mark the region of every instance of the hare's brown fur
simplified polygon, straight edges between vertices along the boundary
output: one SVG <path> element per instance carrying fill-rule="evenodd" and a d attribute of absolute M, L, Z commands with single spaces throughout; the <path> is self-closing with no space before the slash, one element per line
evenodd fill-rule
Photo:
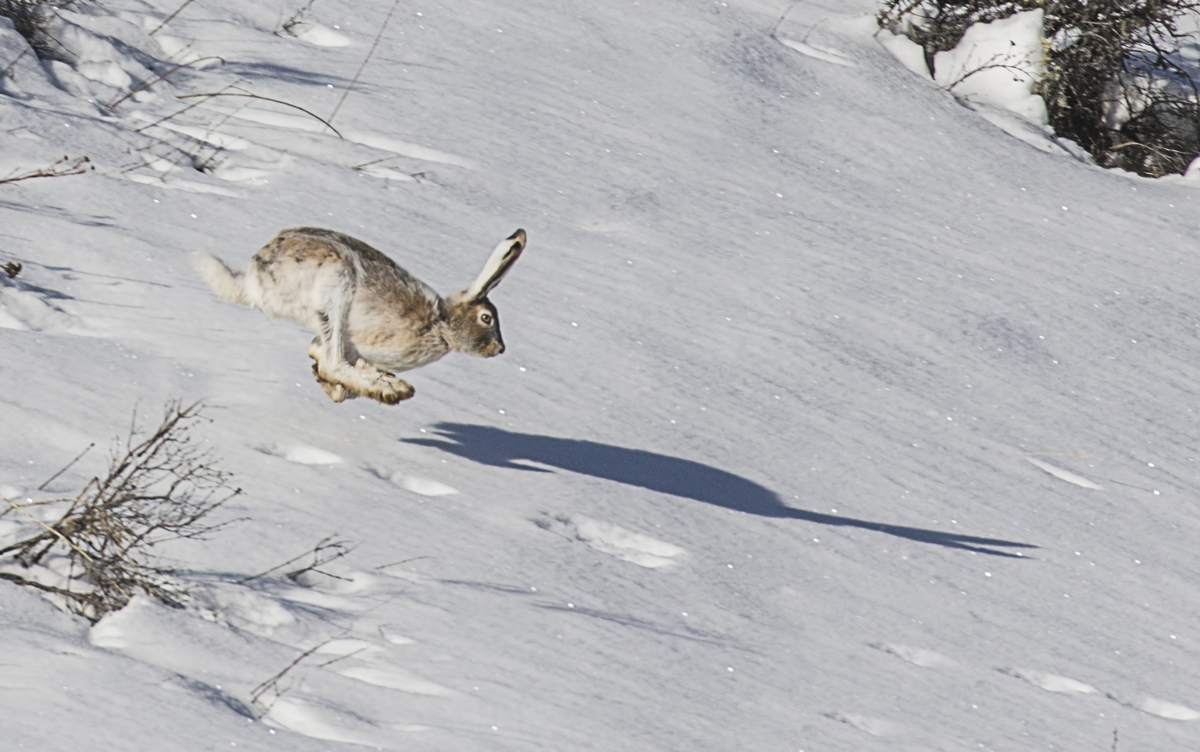
<path fill-rule="evenodd" d="M 193 263 L 217 293 L 228 301 L 247 304 L 273 317 L 291 318 L 317 332 L 309 349 L 317 382 L 335 403 L 362 395 L 389 404 L 413 397 L 413 387 L 394 375 L 435 361 L 453 350 L 490 358 L 505 351 L 495 306 L 486 298 L 522 252 L 527 237 L 521 229 L 497 246 L 481 273 L 469 287 L 444 298 L 373 247 L 350 236 L 327 229 L 302 227 L 282 231 L 257 252 L 246 272 L 233 272 L 217 258 L 201 251 L 193 255 Z"/>

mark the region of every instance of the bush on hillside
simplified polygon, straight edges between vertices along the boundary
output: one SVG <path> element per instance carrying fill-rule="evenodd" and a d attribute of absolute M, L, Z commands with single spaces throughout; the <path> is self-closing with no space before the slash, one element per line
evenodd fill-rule
<path fill-rule="evenodd" d="M 52 30 L 58 9 L 74 4 L 75 0 L 0 0 L 0 17 L 8 18 L 18 33 L 24 37 L 39 59 L 75 63 L 75 55 L 56 38 Z"/>
<path fill-rule="evenodd" d="M 1186 45 L 1200 42 L 1197 28 L 1183 26 L 1186 19 L 1200 11 L 1199 0 L 936 0 L 885 0 L 877 18 L 880 26 L 904 34 L 923 48 L 932 75 L 935 53 L 954 49 L 968 28 L 975 23 L 995 21 L 1026 10 L 1044 10 L 1045 70 L 1036 87 L 1046 103 L 1050 123 L 1058 135 L 1075 140 L 1104 167 L 1117 167 L 1152 177 L 1184 172 L 1200 151 L 1200 90 L 1180 52 Z"/>
<path fill-rule="evenodd" d="M 216 468 L 209 453 L 192 438 L 191 427 L 199 418 L 200 406 L 169 403 L 160 426 L 141 441 L 135 428 L 113 451 L 106 474 L 92 478 L 74 498 L 3 502 L 0 517 L 26 524 L 14 541 L 0 546 L 0 578 L 47 593 L 68 609 L 93 622 L 125 606 L 134 595 L 145 595 L 172 607 L 184 604 L 187 591 L 153 555 L 152 548 L 170 540 L 201 538 L 222 525 L 208 522 L 209 515 L 241 491 L 231 486 L 228 474 Z"/>

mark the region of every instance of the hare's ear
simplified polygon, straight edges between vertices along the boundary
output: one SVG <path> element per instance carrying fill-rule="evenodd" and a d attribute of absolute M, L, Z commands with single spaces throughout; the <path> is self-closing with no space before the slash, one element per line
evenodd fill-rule
<path fill-rule="evenodd" d="M 478 301 L 490 293 L 502 279 L 520 255 L 526 245 L 526 232 L 522 229 L 518 229 L 514 234 L 497 245 L 480 273 L 473 283 L 461 293 L 463 299 L 469 301 Z"/>

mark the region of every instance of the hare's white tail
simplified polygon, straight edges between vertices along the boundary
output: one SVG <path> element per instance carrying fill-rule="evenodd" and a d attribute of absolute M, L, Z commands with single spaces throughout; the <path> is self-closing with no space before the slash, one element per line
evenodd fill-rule
<path fill-rule="evenodd" d="M 249 303 L 246 296 L 244 273 L 231 270 L 225 263 L 210 253 L 203 251 L 196 251 L 188 255 L 191 263 L 218 296 L 229 302 L 243 304 Z"/>

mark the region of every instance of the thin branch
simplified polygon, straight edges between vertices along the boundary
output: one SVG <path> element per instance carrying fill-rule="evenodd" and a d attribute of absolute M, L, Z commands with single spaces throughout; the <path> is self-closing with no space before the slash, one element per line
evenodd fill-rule
<path fill-rule="evenodd" d="M 795 6 L 799 4 L 800 0 L 795 0 L 788 5 L 788 6 L 781 15 L 772 29 L 770 33 L 770 36 L 777 39 L 777 33 L 779 29 L 784 22 L 787 16 Z"/>
<path fill-rule="evenodd" d="M 328 119 L 332 121 L 342 106 L 348 95 L 358 81 L 366 66 L 372 57 L 392 16 L 399 4 L 399 0 L 395 0 L 392 6 L 380 27 L 370 48 L 354 77 L 344 91 Z"/>
<path fill-rule="evenodd" d="M 94 442 L 90 444 L 78 455 L 65 466 L 37 487 L 37 491 L 43 491 L 51 482 L 59 477 L 74 465 L 94 447 Z"/>
<path fill-rule="evenodd" d="M 31 47 L 26 47 L 11 63 L 2 70 L 0 70 L 0 78 L 6 75 L 13 77 L 12 70 L 32 49 Z"/>
<path fill-rule="evenodd" d="M 311 549 L 282 563 L 260 573 L 238 580 L 236 584 L 243 584 L 261 578 L 286 567 L 311 555 L 314 560 L 307 567 L 287 573 L 285 577 L 294 581 L 301 574 L 308 571 L 349 554 L 355 548 L 348 545 L 346 541 L 335 540 L 335 536 L 328 536 L 321 540 Z M 334 554 L 326 554 L 326 550 L 334 550 Z"/>
<path fill-rule="evenodd" d="M 156 27 L 148 33 L 148 36 L 152 36 L 162 29 L 165 25 L 171 21 L 189 5 L 195 0 L 186 0 L 177 9 L 166 18 Z"/>
<path fill-rule="evenodd" d="M 274 689 L 276 693 L 276 699 L 283 694 L 278 689 L 278 681 L 305 659 L 321 648 L 337 639 L 349 634 L 349 630 L 346 630 L 317 644 L 306 650 L 299 655 L 280 671 L 257 686 L 250 692 L 250 701 L 252 706 L 257 705 L 261 697 L 269 690 Z M 271 707 L 265 707 L 260 718 L 269 711 Z"/>
<path fill-rule="evenodd" d="M 433 558 L 430 556 L 424 555 L 426 556 L 418 556 L 374 567 L 376 571 L 418 560 Z"/>
<path fill-rule="evenodd" d="M 281 104 L 301 111 L 307 114 L 321 122 L 336 134 L 340 138 L 344 138 L 340 132 L 329 122 L 323 118 L 304 108 L 286 101 L 249 93 L 225 92 L 212 92 L 208 93 L 203 93 L 183 95 L 179 95 L 175 98 L 182 99 L 204 97 L 208 98 L 220 96 L 252 98 Z"/>
<path fill-rule="evenodd" d="M 0 184 L 12 183 L 35 178 L 58 177 L 81 174 L 95 169 L 88 157 L 81 157 L 71 161 L 69 157 L 65 156 L 48 166 L 24 173 L 0 178 Z"/>
<path fill-rule="evenodd" d="M 91 556 L 76 545 L 65 535 L 54 527 L 50 526 L 27 511 L 21 506 L 8 501 L 9 506 L 13 509 L 22 513 L 38 525 L 45 529 L 49 533 L 57 537 L 70 548 L 74 550 L 91 563 L 95 563 Z M 1 553 L 25 546 L 24 542 L 19 542 L 4 549 Z"/>
<path fill-rule="evenodd" d="M 174 73 L 181 69 L 190 67 L 201 62 L 211 60 L 219 60 L 222 65 L 226 63 L 225 59 L 218 56 L 207 56 L 189 62 L 176 65 L 164 73 L 132 89 L 127 93 L 108 104 L 109 109 L 114 109 L 127 99 L 157 83 L 161 82 Z"/>

